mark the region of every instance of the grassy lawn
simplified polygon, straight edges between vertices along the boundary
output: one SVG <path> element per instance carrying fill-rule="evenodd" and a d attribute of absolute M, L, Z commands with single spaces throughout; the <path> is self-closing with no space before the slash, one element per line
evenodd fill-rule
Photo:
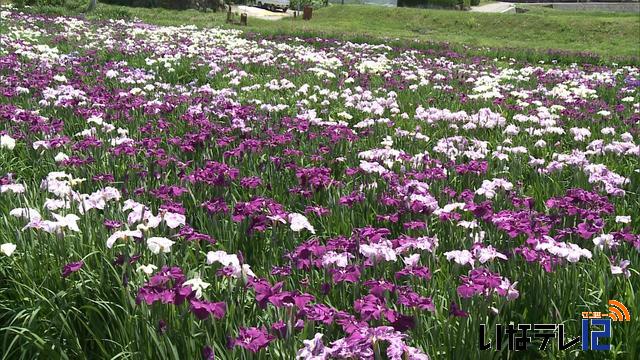
<path fill-rule="evenodd" d="M 413 43 L 450 42 L 454 47 L 475 50 L 485 47 L 509 49 L 506 53 L 497 51 L 496 55 L 516 56 L 525 49 L 529 52 L 553 50 L 594 53 L 602 58 L 611 60 L 620 57 L 640 57 L 640 17 L 635 14 L 557 11 L 551 9 L 535 8 L 524 14 L 496 14 L 409 8 L 393 8 L 359 5 L 334 6 L 315 10 L 311 21 L 290 18 L 277 21 L 270 21 L 250 18 L 245 30 L 274 35 L 310 36 L 335 37 L 345 39 L 377 39 L 384 41 L 394 40 L 404 45 Z M 175 25 L 192 24 L 203 27 L 228 26 L 224 23 L 226 13 L 204 13 L 192 10 L 176 11 L 160 9 L 128 8 L 100 4 L 97 12 L 89 16 L 109 17 L 120 12 L 126 12 L 146 22 L 164 25 Z"/>

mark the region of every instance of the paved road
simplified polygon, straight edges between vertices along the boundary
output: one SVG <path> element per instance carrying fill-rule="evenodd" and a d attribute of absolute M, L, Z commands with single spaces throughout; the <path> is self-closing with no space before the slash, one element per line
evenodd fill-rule
<path fill-rule="evenodd" d="M 239 13 L 246 13 L 250 21 L 251 18 L 256 18 L 268 20 L 278 20 L 284 18 L 293 16 L 293 11 L 289 9 L 286 13 L 280 12 L 273 12 L 263 9 L 255 7 L 240 5 L 236 6 L 232 6 L 232 11 Z"/>
<path fill-rule="evenodd" d="M 553 3 L 522 3 L 519 5 L 534 6 L 552 6 L 554 10 L 587 11 L 599 11 L 622 12 L 627 12 L 640 13 L 640 3 L 636 2 L 622 2 L 618 3 L 598 2 L 574 3 L 566 3 L 557 2 Z M 472 12 L 503 13 L 514 13 L 516 4 L 504 2 L 503 1 L 470 8 Z"/>
<path fill-rule="evenodd" d="M 552 6 L 556 10 L 585 11 L 599 11 L 622 12 L 631 12 L 640 13 L 640 2 L 596 2 L 574 3 L 557 3 L 531 3 L 527 5 L 548 6 Z"/>
<path fill-rule="evenodd" d="M 471 7 L 471 12 L 499 13 L 506 13 L 515 12 L 515 8 L 514 4 L 505 2 L 496 2 L 479 6 Z"/>

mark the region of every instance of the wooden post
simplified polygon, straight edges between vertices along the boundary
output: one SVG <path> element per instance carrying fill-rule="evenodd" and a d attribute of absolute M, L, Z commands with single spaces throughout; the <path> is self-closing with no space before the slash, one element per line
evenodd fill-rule
<path fill-rule="evenodd" d="M 240 19 L 240 25 L 246 26 L 247 24 L 247 15 L 246 13 L 242 13 Z"/>
<path fill-rule="evenodd" d="M 309 6 L 305 6 L 303 9 L 303 20 L 311 20 L 312 16 L 313 7 Z"/>

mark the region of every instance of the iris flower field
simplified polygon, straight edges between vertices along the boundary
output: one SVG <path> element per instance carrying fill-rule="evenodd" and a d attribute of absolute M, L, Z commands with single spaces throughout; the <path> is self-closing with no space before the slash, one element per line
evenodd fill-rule
<path fill-rule="evenodd" d="M 640 300 L 635 294 L 640 285 L 640 68 L 631 65 L 534 62 L 468 55 L 445 48 L 412 49 L 325 39 L 251 35 L 238 30 L 155 26 L 137 22 L 29 15 L 5 8 L 0 13 L 0 341 L 2 359 L 508 359 L 636 359 L 640 357 Z M 618 300 L 630 310 L 631 321 L 612 321 L 611 351 L 582 351 L 582 343 L 562 351 L 554 338 L 543 351 L 535 337 L 523 352 L 509 352 L 505 335 L 501 350 L 480 350 L 480 324 L 486 324 L 485 341 L 496 340 L 492 330 L 499 324 L 564 324 L 565 343 L 582 335 L 582 311 L 608 312 L 608 300 Z"/>

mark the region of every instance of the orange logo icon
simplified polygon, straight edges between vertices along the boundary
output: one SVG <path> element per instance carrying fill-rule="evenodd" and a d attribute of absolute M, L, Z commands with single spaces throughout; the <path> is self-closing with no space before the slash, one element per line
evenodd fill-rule
<path fill-rule="evenodd" d="M 609 314 L 605 314 L 601 315 L 610 317 L 614 321 L 630 321 L 630 314 L 626 306 L 620 302 L 616 300 L 609 300 L 609 305 L 610 305 L 609 309 L 610 313 Z"/>

